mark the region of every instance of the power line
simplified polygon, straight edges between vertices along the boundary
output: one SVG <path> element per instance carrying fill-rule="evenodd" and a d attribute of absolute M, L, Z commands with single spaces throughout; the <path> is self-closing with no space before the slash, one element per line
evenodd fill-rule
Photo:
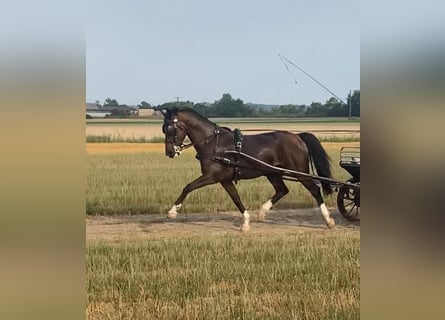
<path fill-rule="evenodd" d="M 291 71 L 289 69 L 287 65 L 284 61 L 282 57 L 279 55 L 278 55 L 281 61 L 285 67 L 286 69 L 293 79 L 296 85 L 298 83 L 295 77 Z"/>

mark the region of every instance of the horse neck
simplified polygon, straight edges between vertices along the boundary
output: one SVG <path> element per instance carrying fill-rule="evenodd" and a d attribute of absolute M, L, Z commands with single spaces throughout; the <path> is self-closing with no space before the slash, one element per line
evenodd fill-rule
<path fill-rule="evenodd" d="M 188 121 L 187 122 L 187 134 L 190 139 L 191 143 L 198 143 L 202 140 L 211 137 L 215 130 L 215 125 L 209 122 L 201 121 L 198 119 L 193 119 Z"/>

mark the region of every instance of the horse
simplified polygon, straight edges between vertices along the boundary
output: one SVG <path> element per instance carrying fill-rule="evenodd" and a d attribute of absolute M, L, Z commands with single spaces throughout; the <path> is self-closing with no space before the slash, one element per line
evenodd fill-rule
<path fill-rule="evenodd" d="M 296 134 L 286 131 L 274 131 L 258 134 L 242 136 L 242 141 L 238 146 L 235 141 L 236 133 L 229 128 L 219 126 L 190 108 L 160 110 L 164 117 L 162 129 L 165 136 L 165 155 L 171 158 L 178 157 L 185 148 L 194 147 L 197 153 L 196 157 L 200 162 L 202 175 L 185 186 L 182 192 L 168 212 L 167 219 L 175 218 L 187 195 L 194 190 L 213 184 L 220 183 L 241 213 L 244 221 L 240 227 L 241 231 L 249 231 L 250 215 L 243 204 L 233 182 L 238 180 L 255 178 L 265 176 L 274 188 L 275 194 L 260 207 L 258 218 L 263 220 L 276 202 L 290 192 L 283 180 L 283 174 L 276 171 L 267 170 L 244 157 L 233 154 L 225 153 L 229 150 L 239 150 L 248 155 L 273 166 L 308 173 L 310 164 L 314 165 L 318 175 L 322 177 L 331 178 L 330 159 L 320 142 L 313 134 L 306 132 Z M 333 228 L 336 224 L 324 202 L 320 186 L 311 177 L 303 176 L 297 179 L 312 195 L 316 200 L 328 228 Z M 333 192 L 328 182 L 321 181 L 321 187 L 326 195 Z M 190 141 L 189 145 L 185 145 L 184 141 L 187 136 Z"/>

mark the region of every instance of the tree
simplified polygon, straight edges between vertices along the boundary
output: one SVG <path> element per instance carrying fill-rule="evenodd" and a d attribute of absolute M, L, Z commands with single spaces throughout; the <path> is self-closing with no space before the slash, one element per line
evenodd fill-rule
<path fill-rule="evenodd" d="M 360 90 L 354 90 L 352 94 L 353 95 L 348 95 L 347 102 L 349 107 L 349 103 L 351 103 L 351 116 L 356 117 L 360 117 Z"/>
<path fill-rule="evenodd" d="M 320 117 L 321 116 L 326 116 L 326 107 L 319 102 L 312 102 L 310 106 L 306 109 L 305 115 L 308 116 Z"/>
<path fill-rule="evenodd" d="M 165 109 L 182 108 L 193 108 L 194 103 L 190 101 L 176 101 L 174 102 L 168 102 L 157 106 L 156 109 Z"/>
<path fill-rule="evenodd" d="M 332 97 L 325 102 L 326 113 L 326 116 L 333 117 L 342 117 L 347 116 L 348 108 L 347 110 L 347 105 L 344 104 L 340 102 L 337 98 L 333 97 Z"/>
<path fill-rule="evenodd" d="M 229 93 L 225 93 L 220 100 L 215 101 L 215 102 L 210 108 L 209 113 L 211 116 L 234 117 L 250 116 L 253 112 L 252 108 L 244 104 L 244 102 L 240 99 L 233 99 Z"/>
<path fill-rule="evenodd" d="M 138 105 L 140 109 L 148 109 L 152 108 L 151 104 L 145 101 L 140 101 L 142 102 Z"/>
<path fill-rule="evenodd" d="M 198 103 L 193 105 L 192 109 L 193 109 L 199 113 L 200 114 L 204 116 L 208 116 L 210 108 L 210 104 L 205 102 L 201 103 Z"/>
<path fill-rule="evenodd" d="M 296 106 L 291 104 L 287 104 L 289 105 L 282 105 L 278 108 L 278 112 L 280 113 L 287 114 L 295 114 L 297 109 L 296 110 Z"/>
<path fill-rule="evenodd" d="M 107 98 L 105 101 L 104 106 L 119 106 L 119 104 L 116 99 Z"/>

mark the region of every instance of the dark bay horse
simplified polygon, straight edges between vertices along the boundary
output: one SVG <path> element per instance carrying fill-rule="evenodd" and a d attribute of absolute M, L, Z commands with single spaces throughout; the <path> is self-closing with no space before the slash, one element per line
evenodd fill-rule
<path fill-rule="evenodd" d="M 200 162 L 202 175 L 195 180 L 185 186 L 182 192 L 168 213 L 168 218 L 174 218 L 187 195 L 194 190 L 211 184 L 220 183 L 229 195 L 243 216 L 244 220 L 240 230 L 244 231 L 249 230 L 249 214 L 245 208 L 233 183 L 234 179 L 250 179 L 265 176 L 273 186 L 275 190 L 275 194 L 261 206 L 259 216 L 262 220 L 274 204 L 289 192 L 280 173 L 265 170 L 247 159 L 232 154 L 228 155 L 224 151 L 235 150 L 234 133 L 231 129 L 219 126 L 191 109 L 175 109 L 161 110 L 164 116 L 163 131 L 165 135 L 165 154 L 171 158 L 178 156 L 185 147 L 194 146 L 197 153 L 197 158 Z M 275 131 L 266 133 L 243 136 L 241 151 L 271 165 L 305 173 L 309 172 L 310 161 L 312 161 L 319 176 L 330 178 L 331 174 L 329 158 L 327 154 L 316 137 L 309 133 L 294 134 L 286 131 Z M 333 228 L 335 224 L 324 202 L 320 188 L 311 178 L 299 177 L 298 179 L 316 200 L 328 227 Z M 321 181 L 322 188 L 326 195 L 332 192 L 330 185 Z M 182 143 L 187 135 L 192 143 L 186 146 Z"/>

